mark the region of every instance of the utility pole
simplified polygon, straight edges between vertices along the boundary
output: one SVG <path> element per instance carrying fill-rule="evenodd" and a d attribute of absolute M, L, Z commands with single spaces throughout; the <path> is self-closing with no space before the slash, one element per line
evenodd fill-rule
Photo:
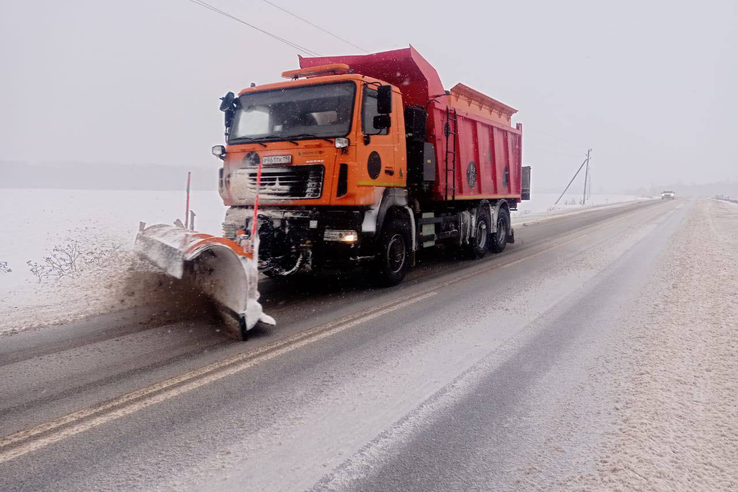
<path fill-rule="evenodd" d="M 586 205 L 587 193 L 587 189 L 589 173 L 589 164 L 591 156 L 591 150 L 593 149 L 588 149 L 587 154 L 586 161 L 585 159 L 586 164 L 585 173 L 584 185 L 583 198 L 582 205 Z"/>
<path fill-rule="evenodd" d="M 588 149 L 587 156 L 576 172 L 560 196 L 555 203 L 555 205 L 558 204 L 561 199 L 569 188 L 580 172 L 582 168 L 586 165 L 588 170 L 588 166 L 590 158 L 591 149 Z M 586 189 L 586 178 L 585 180 L 585 191 Z"/>

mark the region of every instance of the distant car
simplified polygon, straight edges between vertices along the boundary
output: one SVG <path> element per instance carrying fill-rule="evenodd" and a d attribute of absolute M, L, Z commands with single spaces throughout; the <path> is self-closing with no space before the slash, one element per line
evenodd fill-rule
<path fill-rule="evenodd" d="M 674 199 L 675 197 L 675 193 L 672 191 L 663 191 L 661 195 L 661 198 L 664 199 Z"/>

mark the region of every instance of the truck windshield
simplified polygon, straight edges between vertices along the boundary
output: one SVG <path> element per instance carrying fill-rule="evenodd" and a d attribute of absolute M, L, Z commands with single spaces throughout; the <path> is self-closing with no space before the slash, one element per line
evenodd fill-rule
<path fill-rule="evenodd" d="M 238 143 L 239 141 L 280 140 L 311 138 L 342 137 L 350 132 L 356 86 L 352 81 L 247 93 L 240 96 L 240 108 L 236 111 L 229 136 L 229 143 Z"/>

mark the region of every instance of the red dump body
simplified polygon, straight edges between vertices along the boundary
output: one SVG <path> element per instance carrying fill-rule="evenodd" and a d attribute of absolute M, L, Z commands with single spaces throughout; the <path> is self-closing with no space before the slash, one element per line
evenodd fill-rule
<path fill-rule="evenodd" d="M 364 55 L 300 58 L 301 69 L 335 63 L 347 64 L 356 73 L 382 80 L 394 85 L 402 94 L 405 107 L 416 105 L 426 107 L 428 112 L 427 141 L 434 144 L 436 156 L 436 170 L 432 196 L 436 200 L 506 199 L 515 203 L 521 199 L 522 147 L 522 124 L 511 127 L 511 118 L 516 110 L 462 84 L 457 84 L 447 94 L 435 69 L 413 48 Z M 447 136 L 443 129 L 447 123 L 451 134 Z"/>

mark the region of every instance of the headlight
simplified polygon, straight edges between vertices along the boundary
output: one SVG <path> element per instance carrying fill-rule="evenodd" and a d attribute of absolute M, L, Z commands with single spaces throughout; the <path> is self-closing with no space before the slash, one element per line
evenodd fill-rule
<path fill-rule="evenodd" d="M 358 239 L 358 233 L 353 230 L 334 230 L 326 229 L 324 233 L 323 239 L 326 241 L 352 243 L 356 242 Z"/>
<path fill-rule="evenodd" d="M 350 142 L 351 141 L 347 138 L 335 138 L 335 147 L 340 149 L 341 148 L 345 148 L 349 146 Z"/>

